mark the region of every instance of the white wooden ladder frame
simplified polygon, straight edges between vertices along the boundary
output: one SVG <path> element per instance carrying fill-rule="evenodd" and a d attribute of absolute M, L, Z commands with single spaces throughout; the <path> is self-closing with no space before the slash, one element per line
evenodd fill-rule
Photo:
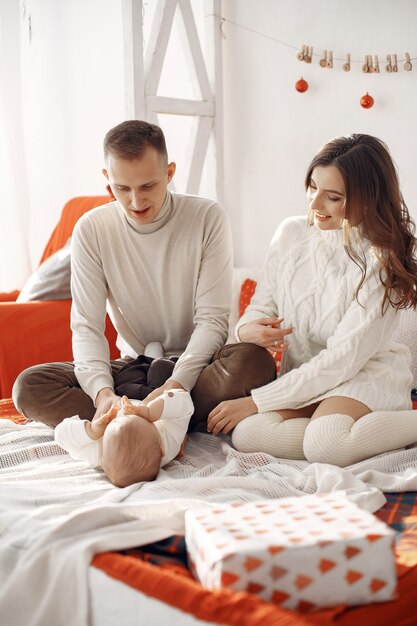
<path fill-rule="evenodd" d="M 223 110 L 222 63 L 221 0 L 204 0 L 205 28 L 205 56 L 203 54 L 190 0 L 157 0 L 150 37 L 146 52 L 143 51 L 142 0 L 122 0 L 125 67 L 125 98 L 127 119 L 142 119 L 158 124 L 157 113 L 191 116 L 195 119 L 189 144 L 192 148 L 187 155 L 186 169 L 187 173 L 185 192 L 193 194 L 199 193 L 204 168 L 213 182 L 212 186 L 219 202 L 223 202 L 224 194 L 223 163 Z M 181 39 L 184 46 L 184 52 L 188 62 L 193 64 L 202 96 L 201 100 L 195 100 L 172 97 L 158 96 L 157 92 L 177 5 L 181 11 L 183 31 Z M 214 154 L 208 154 L 209 141 L 212 134 L 214 139 Z"/>

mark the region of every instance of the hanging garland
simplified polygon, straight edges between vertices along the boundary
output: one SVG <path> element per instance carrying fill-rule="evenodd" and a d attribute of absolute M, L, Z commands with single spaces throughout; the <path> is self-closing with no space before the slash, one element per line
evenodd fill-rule
<path fill-rule="evenodd" d="M 380 73 L 380 68 L 378 55 L 365 55 L 364 63 L 362 65 L 362 73 Z M 313 58 L 313 47 L 308 45 L 302 45 L 300 50 L 297 54 L 297 60 L 310 64 Z M 324 50 L 323 54 L 319 61 L 320 68 L 333 69 L 333 50 Z M 385 70 L 389 73 L 398 71 L 398 65 L 397 54 L 386 54 L 386 61 Z M 359 99 L 360 105 L 365 109 L 369 109 L 373 107 L 374 103 L 374 98 L 367 93 Z M 309 88 L 308 82 L 302 78 L 295 83 L 295 87 L 298 92 L 303 93 Z M 342 68 L 345 72 L 349 72 L 351 68 L 351 54 L 347 52 Z M 412 71 L 412 66 L 411 59 L 409 53 L 405 53 L 405 59 L 403 67 L 405 71 Z"/>
<path fill-rule="evenodd" d="M 364 61 L 362 65 L 362 73 L 380 73 L 379 55 L 365 55 Z M 313 47 L 308 45 L 303 44 L 297 55 L 297 59 L 306 63 L 311 63 L 313 58 Z M 333 69 L 333 50 L 325 50 L 319 61 L 320 68 Z M 388 73 L 394 73 L 398 72 L 398 61 L 397 54 L 387 54 L 385 69 Z M 374 103 L 374 98 L 367 93 L 359 99 L 360 105 L 365 109 L 369 109 L 373 107 Z M 296 90 L 301 93 L 307 91 L 308 87 L 308 83 L 302 78 L 295 83 Z M 411 71 L 413 67 L 411 61 L 410 54 L 406 51 L 403 66 L 404 71 Z M 351 53 L 346 53 L 342 68 L 345 72 L 349 72 L 351 68 Z"/>
<path fill-rule="evenodd" d="M 411 71 L 413 67 L 411 61 L 410 53 L 406 52 L 405 59 L 398 60 L 397 54 L 386 54 L 386 60 L 385 69 L 387 73 L 398 72 L 398 64 L 403 62 L 403 69 L 406 71 Z M 365 55 L 362 65 L 362 72 L 367 73 L 380 73 L 380 68 L 379 59 L 378 55 L 370 55 Z M 313 46 L 303 45 L 297 55 L 297 59 L 311 64 L 313 57 Z M 329 69 L 333 68 L 333 50 L 324 50 L 323 54 L 320 58 L 319 63 L 320 67 Z M 346 53 L 342 67 L 345 72 L 351 71 L 351 53 Z M 353 61 L 359 63 L 359 61 Z"/>
<path fill-rule="evenodd" d="M 271 36 L 265 34 L 223 17 L 221 21 L 221 26 L 226 22 L 235 26 L 276 42 L 284 46 L 298 50 L 297 59 L 308 64 L 312 63 L 314 56 L 319 57 L 319 64 L 321 68 L 332 69 L 334 65 L 334 61 L 338 61 L 342 62 L 342 69 L 346 72 L 350 72 L 352 63 L 361 64 L 361 69 L 363 73 L 380 73 L 380 63 L 378 54 L 367 54 L 362 61 L 351 58 L 351 53 L 346 53 L 343 59 L 333 56 L 333 50 L 324 50 L 322 55 L 313 54 L 313 46 L 303 44 L 300 48 Z M 404 59 L 398 59 L 398 53 L 390 53 L 385 55 L 385 71 L 388 73 L 397 73 L 401 63 L 403 69 L 408 72 L 413 69 L 412 61 L 416 60 L 417 57 L 411 57 L 407 51 Z M 374 98 L 367 93 L 359 99 L 360 105 L 365 109 L 369 109 L 373 107 L 374 103 Z M 295 89 L 300 93 L 304 93 L 309 89 L 309 84 L 304 78 L 300 78 L 295 84 Z"/>

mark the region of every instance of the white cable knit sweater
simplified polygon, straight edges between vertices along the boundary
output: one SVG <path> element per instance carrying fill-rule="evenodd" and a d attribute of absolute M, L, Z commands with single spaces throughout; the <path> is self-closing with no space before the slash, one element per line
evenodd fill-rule
<path fill-rule="evenodd" d="M 294 326 L 296 330 L 288 339 L 289 349 L 286 355 L 285 373 L 274 382 L 252 391 L 252 396 L 260 412 L 290 408 L 299 408 L 332 396 L 345 396 L 353 398 L 367 405 L 371 411 L 411 409 L 410 391 L 412 384 L 410 351 L 407 347 L 395 341 L 393 335 L 397 322 L 395 309 L 390 306 L 382 317 L 381 312 L 383 289 L 379 279 L 379 266 L 367 240 L 362 240 L 363 251 L 366 255 L 367 277 L 359 293 L 359 303 L 355 298 L 355 292 L 360 279 L 360 271 L 344 250 L 341 229 L 326 231 L 307 225 L 306 216 L 287 218 L 278 228 L 271 243 L 263 274 L 251 303 L 237 325 L 236 331 L 245 323 L 261 317 L 279 316 L 284 318 L 283 326 Z"/>

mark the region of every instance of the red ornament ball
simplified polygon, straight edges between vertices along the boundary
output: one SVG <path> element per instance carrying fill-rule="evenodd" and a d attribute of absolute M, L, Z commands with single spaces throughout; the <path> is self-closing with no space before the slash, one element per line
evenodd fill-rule
<path fill-rule="evenodd" d="M 374 104 L 374 98 L 367 93 L 360 99 L 360 103 L 361 105 L 364 109 L 368 109 L 371 108 Z"/>
<path fill-rule="evenodd" d="M 296 82 L 295 85 L 296 90 L 301 93 L 307 91 L 309 86 L 307 81 L 302 78 Z"/>

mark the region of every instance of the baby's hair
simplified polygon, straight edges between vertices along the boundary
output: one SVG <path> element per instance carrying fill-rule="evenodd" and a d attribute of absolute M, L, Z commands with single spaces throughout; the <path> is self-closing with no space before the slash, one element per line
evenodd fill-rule
<path fill-rule="evenodd" d="M 103 469 L 113 484 L 120 487 L 124 487 L 138 482 L 154 480 L 158 474 L 162 455 L 159 434 L 154 425 L 143 418 L 137 416 L 129 415 L 119 417 L 108 425 L 104 435 L 103 444 L 102 465 Z"/>

